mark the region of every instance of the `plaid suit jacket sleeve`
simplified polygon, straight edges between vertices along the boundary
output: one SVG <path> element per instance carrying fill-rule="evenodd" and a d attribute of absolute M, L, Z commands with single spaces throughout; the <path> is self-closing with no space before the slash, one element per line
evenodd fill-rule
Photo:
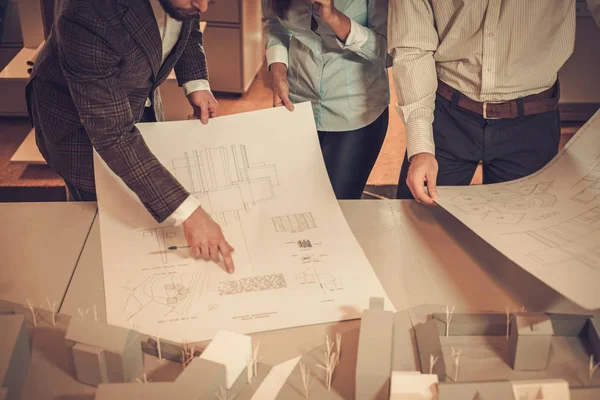
<path fill-rule="evenodd" d="M 155 157 L 145 143 L 139 131 L 134 125 L 135 121 L 127 94 L 120 83 L 123 79 L 127 79 L 126 71 L 121 71 L 119 52 L 114 49 L 121 44 L 118 38 L 111 37 L 109 23 L 96 15 L 87 2 L 80 2 L 81 6 L 71 8 L 57 20 L 60 44 L 58 48 L 60 62 L 71 96 L 79 115 L 82 124 L 98 154 L 138 197 L 157 222 L 162 222 L 173 213 L 189 194 Z"/>
<path fill-rule="evenodd" d="M 206 57 L 203 47 L 203 35 L 200 29 L 200 17 L 194 18 L 186 46 L 181 56 L 175 65 L 174 69 L 178 81 L 178 85 L 181 86 L 185 83 L 195 80 L 203 79 L 208 81 L 209 77 L 207 66 Z"/>

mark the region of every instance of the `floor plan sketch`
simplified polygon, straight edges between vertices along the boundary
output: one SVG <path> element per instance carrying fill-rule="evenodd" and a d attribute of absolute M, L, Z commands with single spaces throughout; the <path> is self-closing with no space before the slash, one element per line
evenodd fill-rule
<path fill-rule="evenodd" d="M 276 166 L 264 162 L 250 163 L 245 145 L 233 145 L 227 147 L 223 146 L 200 150 L 185 151 L 182 158 L 176 158 L 165 164 L 167 168 L 190 192 L 201 203 L 203 208 L 217 220 L 224 224 L 228 222 L 226 216 L 231 215 L 237 220 L 241 211 L 245 211 L 258 203 L 274 199 L 276 195 L 274 189 L 279 183 Z"/>
<path fill-rule="evenodd" d="M 500 224 L 518 224 L 527 215 L 523 212 L 531 209 L 551 207 L 556 203 L 556 196 L 549 192 L 555 182 L 552 180 L 535 184 L 527 184 L 513 188 L 500 188 L 475 194 L 467 193 L 460 193 L 451 200 L 456 207 L 466 214 L 480 216 L 482 220 L 489 222 Z"/>
<path fill-rule="evenodd" d="M 534 231 L 528 232 L 529 236 L 543 244 L 544 249 L 534 251 L 528 254 L 542 265 L 558 265 L 569 262 L 568 263 L 589 268 L 600 271 L 600 207 L 596 207 L 573 219 L 551 227 Z"/>
<path fill-rule="evenodd" d="M 155 312 L 160 312 L 164 318 L 172 313 L 186 316 L 189 312 L 193 295 L 198 291 L 203 289 L 207 283 L 209 272 L 197 270 L 187 273 L 158 274 L 147 276 L 142 276 L 134 278 L 123 286 L 129 293 L 125 303 L 124 310 L 127 316 L 128 321 L 147 308 L 151 309 Z"/>
<path fill-rule="evenodd" d="M 600 198 L 600 158 L 597 162 L 595 167 L 584 177 L 580 183 L 582 184 L 583 188 L 572 197 L 571 200 L 587 204 L 591 203 Z"/>
<path fill-rule="evenodd" d="M 95 160 L 107 322 L 116 326 L 134 327 L 143 333 L 178 342 L 182 340 L 199 341 L 210 339 L 220 330 L 249 333 L 359 318 L 373 296 L 385 298 L 386 309 L 395 309 L 349 227 L 336 199 L 324 164 L 310 103 L 297 104 L 294 113 L 278 108 L 214 118 L 207 126 L 191 121 L 144 123 L 138 125 L 145 143 L 159 161 L 200 204 L 220 226 L 226 239 L 235 250 L 232 254 L 235 265 L 233 274 L 227 273 L 222 264 L 195 258 L 187 244 L 183 226 L 170 226 L 170 219 L 157 223 L 136 196 L 96 153 Z"/>
<path fill-rule="evenodd" d="M 600 308 L 600 293 L 597 289 L 597 284 L 600 280 L 600 111 L 598 111 L 567 144 L 555 158 L 538 172 L 518 180 L 498 184 L 463 187 L 440 187 L 438 203 L 480 236 L 523 268 L 579 305 L 589 309 Z"/>
<path fill-rule="evenodd" d="M 292 233 L 301 232 L 311 229 L 316 229 L 317 226 L 313 217 L 311 213 L 304 213 L 300 214 L 297 214 L 273 217 L 272 221 L 276 231 L 279 232 L 288 232 Z"/>

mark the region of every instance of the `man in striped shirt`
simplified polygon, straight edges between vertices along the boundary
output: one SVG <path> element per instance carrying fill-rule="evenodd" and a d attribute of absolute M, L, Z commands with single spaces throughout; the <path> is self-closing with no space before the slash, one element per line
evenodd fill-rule
<path fill-rule="evenodd" d="M 422 203 L 434 205 L 437 185 L 469 185 L 479 161 L 483 163 L 483 183 L 495 183 L 517 179 L 537 171 L 557 154 L 560 137 L 560 120 L 557 107 L 559 98 L 558 71 L 573 51 L 575 36 L 575 0 L 554 1 L 492 0 L 467 1 L 441 0 L 389 0 L 388 49 L 394 60 L 393 68 L 394 82 L 398 99 L 397 110 L 406 127 L 407 151 L 400 175 L 397 198 L 413 198 Z M 587 5 L 596 23 L 600 25 L 600 0 L 587 0 Z"/>

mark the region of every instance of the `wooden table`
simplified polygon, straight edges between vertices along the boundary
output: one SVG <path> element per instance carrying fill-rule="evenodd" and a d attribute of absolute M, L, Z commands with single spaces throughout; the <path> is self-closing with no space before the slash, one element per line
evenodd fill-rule
<path fill-rule="evenodd" d="M 395 306 L 429 305 L 428 309 L 438 311 L 444 304 L 456 305 L 457 311 L 476 310 L 489 310 L 504 311 L 504 307 L 524 306 L 531 311 L 585 312 L 494 250 L 441 208 L 427 208 L 410 201 L 394 201 L 364 200 L 340 202 L 344 215 Z M 354 357 L 359 321 L 343 322 L 310 326 L 253 334 L 253 340 L 260 340 L 263 362 L 271 364 L 278 363 L 304 353 L 322 344 L 326 334 L 342 333 L 348 340 L 345 357 Z M 22 399 L 91 399 L 95 389 L 79 383 L 70 375 L 66 360 L 55 355 L 43 341 L 34 341 L 32 367 Z M 91 229 L 59 312 L 77 316 L 77 310 L 96 307 L 99 320 L 106 320 L 99 229 L 97 219 Z M 159 363 L 157 359 L 146 355 L 144 368 L 152 381 L 172 381 L 180 371 L 180 365 L 168 362 Z M 39 217 L 34 226 L 47 231 L 56 231 L 57 220 L 47 213 L 45 217 Z M 48 280 L 42 292 L 56 290 L 58 294 L 65 288 L 63 284 Z M 343 397 L 352 397 L 353 384 L 343 385 Z M 37 262 L 31 264 L 32 270 L 48 268 L 48 263 Z M 81 247 L 70 240 L 65 246 L 73 246 L 72 252 Z M 27 282 L 21 279 L 20 284 L 27 288 Z M 88 216 L 82 225 L 90 224 Z M 21 220 L 13 219 L 13 226 Z M 84 232 L 79 240 L 84 240 Z"/>
<path fill-rule="evenodd" d="M 18 303 L 26 304 L 26 298 L 30 298 L 37 308 L 47 298 L 52 302 L 62 303 L 89 232 L 96 215 L 96 203 L 61 203 L 0 203 L 0 299 Z"/>

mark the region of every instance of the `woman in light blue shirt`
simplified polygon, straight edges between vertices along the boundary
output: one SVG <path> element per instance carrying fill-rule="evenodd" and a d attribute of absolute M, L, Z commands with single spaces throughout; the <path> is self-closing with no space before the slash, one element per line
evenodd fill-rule
<path fill-rule="evenodd" d="M 290 0 L 262 0 L 263 13 L 266 22 L 265 27 L 267 60 L 273 79 L 273 106 L 286 106 L 292 112 L 294 103 L 311 101 L 323 156 L 334 191 L 338 199 L 356 199 L 360 197 L 384 141 L 388 125 L 389 83 L 386 68 L 391 65 L 387 53 L 387 0 L 334 0 Z"/>

